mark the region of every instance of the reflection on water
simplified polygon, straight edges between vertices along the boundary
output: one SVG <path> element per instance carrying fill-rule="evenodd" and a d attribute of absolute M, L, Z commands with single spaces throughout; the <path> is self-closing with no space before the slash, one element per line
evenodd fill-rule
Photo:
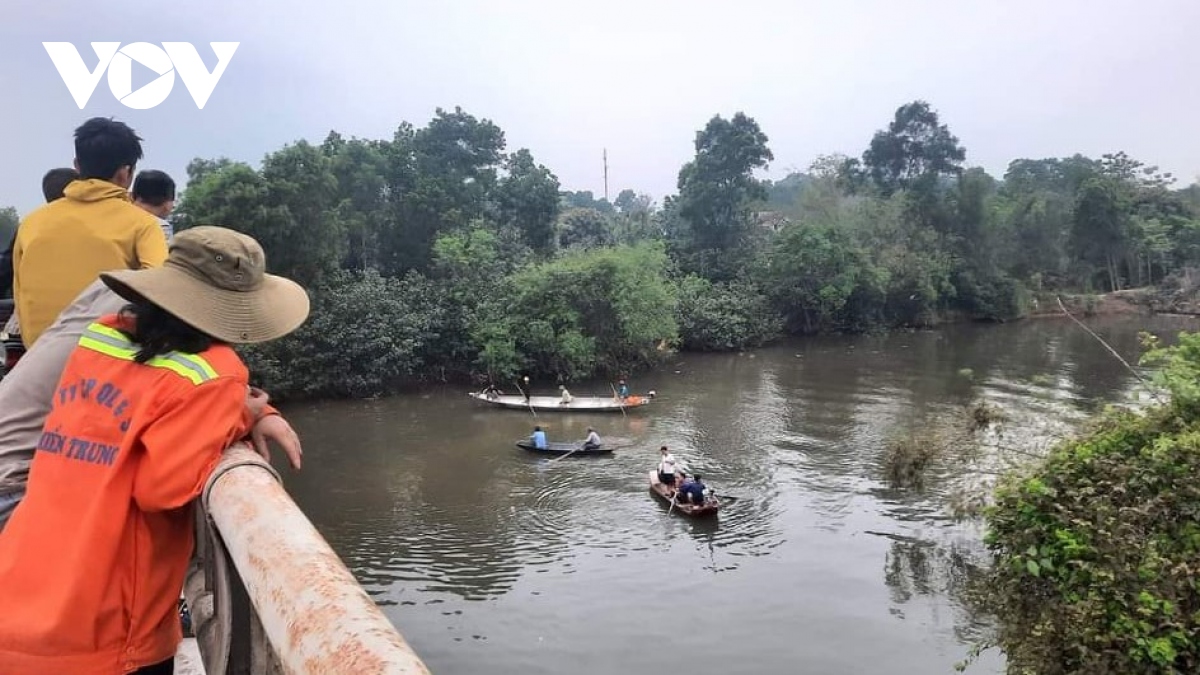
<path fill-rule="evenodd" d="M 661 393 L 650 409 L 627 415 L 542 414 L 488 409 L 452 387 L 383 401 L 300 406 L 287 410 L 307 444 L 305 470 L 286 479 L 305 511 L 435 672 L 546 673 L 648 672 L 679 667 L 680 654 L 706 670 L 743 673 L 949 673 L 981 626 L 964 608 L 962 584 L 982 558 L 977 529 L 946 517 L 946 496 L 962 477 L 962 468 L 944 467 L 921 493 L 891 490 L 881 482 L 880 452 L 886 440 L 981 398 L 1018 415 L 1071 424 L 1105 402 L 1124 399 L 1132 378 L 1098 343 L 1068 322 L 1050 320 L 994 326 L 955 326 L 936 332 L 803 340 L 745 355 L 683 355 L 673 367 L 639 378 L 635 387 Z M 736 496 L 715 521 L 684 519 L 650 497 L 646 480 L 662 443 L 671 447 L 719 493 Z M 553 440 L 580 440 L 589 424 L 620 447 L 612 456 L 549 462 L 513 447 L 538 422 Z M 1095 321 L 1094 328 L 1129 360 L 1136 358 L 1139 320 Z M 975 665 L 972 672 L 999 672 L 1002 662 L 994 654 Z M 607 382 L 571 387 L 576 395 L 608 390 Z M 1189 325 L 1157 319 L 1148 328 L 1165 331 Z"/>

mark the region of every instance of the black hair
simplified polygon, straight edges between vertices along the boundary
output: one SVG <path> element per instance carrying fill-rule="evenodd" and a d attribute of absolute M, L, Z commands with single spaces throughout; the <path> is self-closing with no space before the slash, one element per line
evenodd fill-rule
<path fill-rule="evenodd" d="M 539 426 L 535 426 L 535 431 L 542 431 L 542 428 Z"/>
<path fill-rule="evenodd" d="M 701 481 L 702 475 L 697 473 L 693 475 L 693 480 L 696 481 Z"/>
<path fill-rule="evenodd" d="M 81 177 L 87 179 L 95 178 L 109 180 L 124 166 L 130 166 L 131 172 L 143 155 L 140 137 L 127 125 L 109 118 L 96 117 L 88 120 L 75 130 L 75 151 L 77 164 Z"/>
<path fill-rule="evenodd" d="M 52 169 L 45 174 L 42 181 L 42 189 L 46 202 L 49 203 L 63 197 L 63 193 L 67 185 L 71 182 L 79 178 L 79 174 L 75 169 L 67 167 L 68 168 L 58 168 Z"/>
<path fill-rule="evenodd" d="M 162 206 L 166 201 L 175 201 L 176 191 L 176 185 L 174 181 L 167 173 L 157 170 L 147 170 L 139 173 L 132 186 L 132 194 L 134 199 L 154 206 Z"/>
<path fill-rule="evenodd" d="M 174 352 L 180 352 L 193 354 L 202 352 L 208 349 L 216 342 L 214 338 L 185 323 L 163 309 L 148 302 L 137 302 L 128 305 L 122 309 L 122 314 L 133 318 L 133 330 L 127 333 L 131 340 L 139 344 L 140 348 L 134 359 L 137 363 L 145 363 L 155 357 Z"/>

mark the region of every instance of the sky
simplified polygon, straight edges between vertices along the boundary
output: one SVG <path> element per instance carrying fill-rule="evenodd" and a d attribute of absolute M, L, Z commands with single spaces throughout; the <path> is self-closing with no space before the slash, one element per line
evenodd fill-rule
<path fill-rule="evenodd" d="M 26 212 L 41 203 L 40 178 L 47 169 L 72 163 L 72 130 L 90 116 L 112 116 L 133 126 L 145 140 L 142 167 L 166 170 L 182 184 L 189 160 L 225 156 L 257 165 L 264 155 L 301 139 L 319 143 L 331 129 L 347 137 L 388 138 L 403 120 L 422 127 L 438 108 L 462 108 L 503 128 L 510 151 L 524 147 L 557 175 L 564 189 L 604 192 L 602 153 L 607 148 L 610 197 L 626 187 L 660 198 L 675 191 L 678 168 L 692 156 L 695 133 L 713 116 L 744 112 L 759 121 L 776 159 L 764 176 L 778 179 L 829 152 L 858 156 L 901 104 L 927 99 L 967 149 L 967 162 L 1000 177 L 1012 159 L 1125 152 L 1191 183 L 1200 175 L 1200 39 L 1200 3 L 1193 0 L 1053 0 L 741 0 L 737 2 L 654 0 L 379 0 L 158 3 L 43 0 L 37 3 L 9 1 L 0 17 L 0 168 L 0 204 Z M 44 41 L 72 41 L 90 69 L 98 62 L 88 42 L 192 42 L 210 70 L 217 62 L 209 41 L 241 43 L 203 110 L 198 109 L 179 77 L 165 102 L 147 111 L 124 107 L 102 79 L 83 110 L 79 110 L 43 46 Z"/>

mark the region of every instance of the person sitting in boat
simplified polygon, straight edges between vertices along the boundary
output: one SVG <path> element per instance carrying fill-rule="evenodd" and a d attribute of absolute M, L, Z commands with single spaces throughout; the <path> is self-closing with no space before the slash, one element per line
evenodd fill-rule
<path fill-rule="evenodd" d="M 689 479 L 685 477 L 676 494 L 676 498 L 679 503 L 689 503 L 699 506 L 703 506 L 706 501 L 706 495 L 707 487 L 703 484 L 700 473 L 695 475 Z"/>
<path fill-rule="evenodd" d="M 539 426 L 535 426 L 534 432 L 531 436 L 531 441 L 536 449 L 547 449 L 547 439 L 544 430 Z"/>
<path fill-rule="evenodd" d="M 676 488 L 676 460 L 665 445 L 660 447 L 660 462 L 658 468 L 658 475 L 659 481 L 670 488 Z"/>
<path fill-rule="evenodd" d="M 573 397 L 564 385 L 560 385 L 559 388 L 561 392 L 560 405 L 569 405 L 573 402 Z"/>
<path fill-rule="evenodd" d="M 488 400 L 495 400 L 502 395 L 502 391 L 493 383 L 490 383 L 488 387 L 483 392 Z"/>
<path fill-rule="evenodd" d="M 618 384 L 618 395 L 621 400 L 625 400 L 629 398 L 630 394 L 630 390 L 629 387 L 624 379 L 621 379 Z"/>
<path fill-rule="evenodd" d="M 596 450 L 601 447 L 601 440 L 594 428 L 588 426 L 587 430 L 588 434 L 583 444 L 583 448 L 585 451 Z"/>

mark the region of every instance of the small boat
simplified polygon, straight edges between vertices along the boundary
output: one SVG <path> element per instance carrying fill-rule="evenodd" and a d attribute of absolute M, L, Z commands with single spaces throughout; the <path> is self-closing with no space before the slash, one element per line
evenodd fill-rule
<path fill-rule="evenodd" d="M 563 404 L 558 396 L 532 396 L 528 401 L 521 395 L 490 395 L 480 392 L 469 392 L 471 398 L 496 406 L 505 408 L 546 412 L 616 412 L 627 411 L 648 405 L 654 397 L 636 395 L 630 396 L 623 400 L 613 397 L 583 396 L 575 396 L 571 403 Z"/>
<path fill-rule="evenodd" d="M 705 517 L 715 517 L 720 509 L 720 501 L 715 497 L 709 497 L 706 503 L 702 506 L 681 502 L 676 502 L 672 510 L 677 513 L 696 518 Z M 660 482 L 657 470 L 651 470 L 649 474 L 650 490 L 655 496 L 664 501 L 669 505 L 672 501 L 672 489 Z"/>
<path fill-rule="evenodd" d="M 602 445 L 598 448 L 592 449 L 582 449 L 582 444 L 578 442 L 573 443 L 563 442 L 548 442 L 546 448 L 537 448 L 529 439 L 516 441 L 516 446 L 527 451 L 546 454 L 564 455 L 570 453 L 577 455 L 596 455 L 609 454 L 613 452 L 613 448 Z"/>

